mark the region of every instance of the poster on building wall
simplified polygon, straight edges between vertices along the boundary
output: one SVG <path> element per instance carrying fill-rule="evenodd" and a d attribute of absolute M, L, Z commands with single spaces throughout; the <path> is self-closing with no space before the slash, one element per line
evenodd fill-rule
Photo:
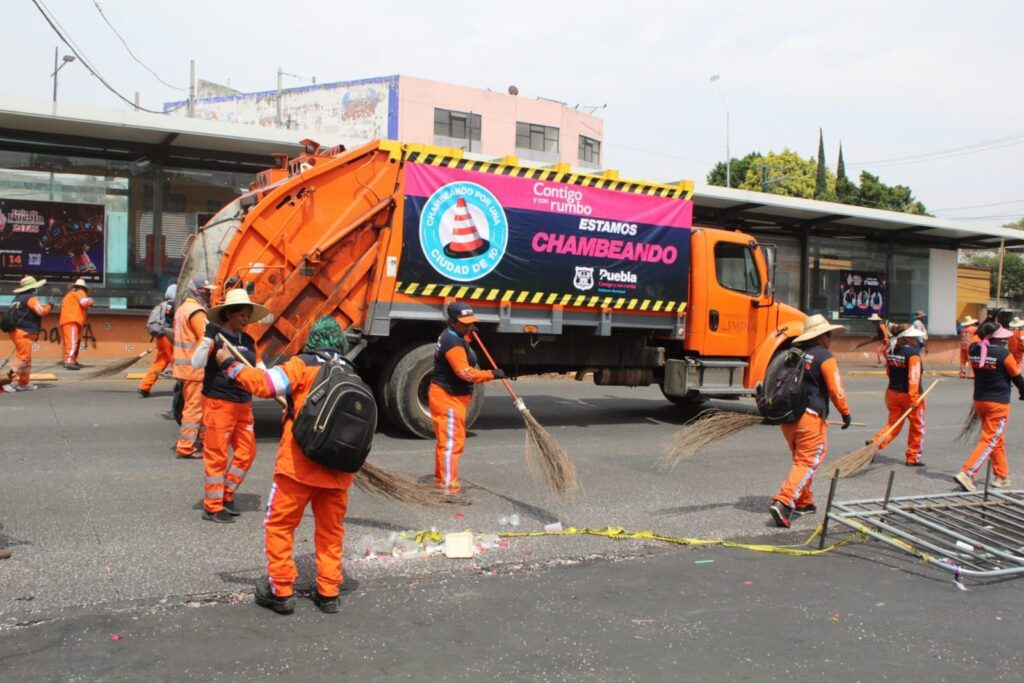
<path fill-rule="evenodd" d="M 887 314 L 886 279 L 884 273 L 843 270 L 840 274 L 840 316 L 845 317 L 867 317 L 875 313 L 884 319 Z"/>
<path fill-rule="evenodd" d="M 105 207 L 101 205 L 68 203 L 34 200 L 7 199 L 0 197 L 0 281 L 15 282 L 28 275 L 54 282 L 72 282 L 80 277 L 90 284 L 103 284 L 104 278 L 106 241 L 105 236 Z"/>
<path fill-rule="evenodd" d="M 470 299 L 663 311 L 682 311 L 686 303 L 693 205 L 691 201 L 412 163 L 406 165 L 403 252 L 398 274 L 400 292 L 412 294 L 452 295 Z"/>

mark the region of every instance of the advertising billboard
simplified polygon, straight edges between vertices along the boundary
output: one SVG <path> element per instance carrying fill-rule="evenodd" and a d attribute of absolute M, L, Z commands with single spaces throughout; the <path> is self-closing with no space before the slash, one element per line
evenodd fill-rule
<path fill-rule="evenodd" d="M 104 278 L 106 239 L 105 234 L 105 207 L 100 205 L 0 198 L 0 281 L 15 282 L 28 275 L 54 282 L 72 282 L 80 277 L 90 284 L 103 284 Z"/>
<path fill-rule="evenodd" d="M 886 278 L 882 272 L 870 272 L 845 270 L 840 272 L 840 316 L 845 317 L 868 317 L 875 313 L 884 319 L 887 315 Z"/>

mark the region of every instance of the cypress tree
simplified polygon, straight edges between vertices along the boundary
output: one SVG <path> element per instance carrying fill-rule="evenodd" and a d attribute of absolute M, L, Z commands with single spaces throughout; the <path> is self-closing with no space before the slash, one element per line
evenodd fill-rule
<path fill-rule="evenodd" d="M 826 164 L 823 140 L 823 134 L 821 128 L 819 128 L 819 145 L 817 165 L 817 172 L 814 195 L 817 200 L 825 197 L 827 191 L 826 176 Z"/>

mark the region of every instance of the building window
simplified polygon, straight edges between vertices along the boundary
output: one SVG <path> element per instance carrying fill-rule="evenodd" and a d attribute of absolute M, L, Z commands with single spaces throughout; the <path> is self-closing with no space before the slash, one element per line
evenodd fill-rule
<path fill-rule="evenodd" d="M 579 135 L 579 160 L 587 164 L 600 165 L 600 161 L 601 141 L 590 138 L 586 136 Z"/>
<path fill-rule="evenodd" d="M 540 152 L 559 153 L 559 128 L 521 122 L 516 123 L 516 148 Z"/>
<path fill-rule="evenodd" d="M 447 144 L 453 144 L 458 141 L 463 141 L 463 147 L 472 146 L 472 143 L 481 141 L 481 115 L 471 113 L 435 108 L 434 113 L 434 135 L 438 138 L 447 138 L 451 141 Z"/>

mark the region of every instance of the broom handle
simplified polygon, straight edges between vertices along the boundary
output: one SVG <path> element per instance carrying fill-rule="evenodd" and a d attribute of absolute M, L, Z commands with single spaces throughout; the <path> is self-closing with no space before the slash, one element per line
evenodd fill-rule
<path fill-rule="evenodd" d="M 525 405 L 521 398 L 515 393 L 510 383 L 507 379 L 501 379 L 502 384 L 508 392 L 518 408 L 521 410 L 525 409 Z M 483 344 L 476 331 L 471 332 L 474 340 L 483 352 L 493 369 L 498 369 L 497 365 L 487 349 Z"/>
<path fill-rule="evenodd" d="M 249 368 L 253 368 L 254 367 L 241 353 L 238 349 L 225 338 L 222 334 L 218 333 L 217 338 L 234 357 Z M 287 411 L 287 403 L 285 399 L 279 396 L 275 396 L 275 400 L 280 404 L 283 409 Z"/>
<path fill-rule="evenodd" d="M 942 379 L 936 379 L 920 396 L 916 402 L 901 415 L 899 419 L 895 422 L 880 436 L 880 440 L 884 440 L 898 425 L 900 425 L 925 397 Z"/>

